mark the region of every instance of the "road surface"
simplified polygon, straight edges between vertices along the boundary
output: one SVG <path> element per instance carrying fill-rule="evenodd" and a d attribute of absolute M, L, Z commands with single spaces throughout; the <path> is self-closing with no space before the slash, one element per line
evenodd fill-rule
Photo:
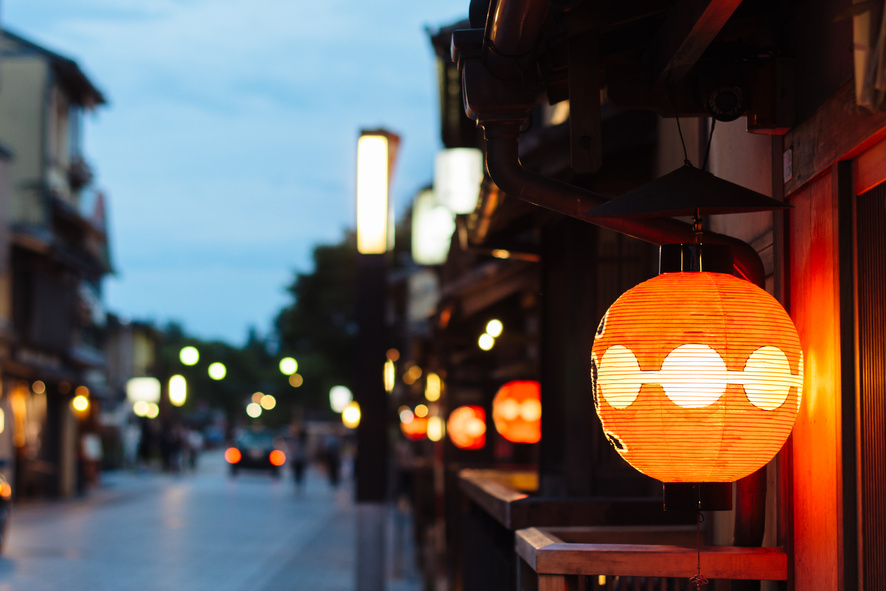
<path fill-rule="evenodd" d="M 333 490 L 318 472 L 309 473 L 307 489 L 302 496 L 297 496 L 288 469 L 278 481 L 266 474 L 243 472 L 236 478 L 229 477 L 219 451 L 205 453 L 197 473 L 180 475 L 122 473 L 105 476 L 103 485 L 81 500 L 20 504 L 14 507 L 0 564 L 0 591 L 281 591 L 285 590 L 346 591 L 354 588 L 354 554 L 355 546 L 352 494 L 347 484 Z M 416 590 L 420 587 L 414 577 L 397 580 L 389 589 Z"/>

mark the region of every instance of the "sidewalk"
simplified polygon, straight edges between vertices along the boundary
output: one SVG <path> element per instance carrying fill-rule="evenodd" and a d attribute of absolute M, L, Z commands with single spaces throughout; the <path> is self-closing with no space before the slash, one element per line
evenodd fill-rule
<path fill-rule="evenodd" d="M 337 495 L 338 510 L 325 526 L 315 537 L 307 542 L 300 553 L 296 554 L 277 571 L 272 578 L 249 591 L 353 591 L 356 587 L 356 513 L 351 487 L 344 485 Z M 385 591 L 421 591 L 422 587 L 420 575 L 415 568 L 414 550 L 408 542 L 398 556 L 394 548 L 394 537 L 395 510 L 391 508 L 388 523 L 386 545 L 387 577 Z M 399 573 L 395 572 L 394 564 L 402 564 Z"/>

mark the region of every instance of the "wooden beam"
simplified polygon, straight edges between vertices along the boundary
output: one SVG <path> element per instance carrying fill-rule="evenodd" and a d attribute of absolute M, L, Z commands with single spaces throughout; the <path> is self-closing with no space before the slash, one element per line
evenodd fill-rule
<path fill-rule="evenodd" d="M 811 180 L 829 168 L 838 161 L 855 157 L 886 137 L 886 112 L 869 113 L 856 106 L 853 83 L 849 82 L 827 100 L 815 114 L 788 132 L 783 141 L 784 149 L 791 150 L 792 176 L 785 182 L 784 191 L 786 196 L 796 192 Z M 863 183 L 871 180 L 866 178 Z"/>
<path fill-rule="evenodd" d="M 658 33 L 651 43 L 649 56 L 654 78 L 657 82 L 665 82 L 676 83 L 683 79 L 691 68 L 695 65 L 740 4 L 742 0 L 682 0 L 675 4 Z"/>

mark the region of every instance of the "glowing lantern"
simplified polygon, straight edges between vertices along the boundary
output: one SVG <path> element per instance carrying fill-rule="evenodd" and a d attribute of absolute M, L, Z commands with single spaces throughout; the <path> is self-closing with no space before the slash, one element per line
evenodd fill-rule
<path fill-rule="evenodd" d="M 403 434 L 407 439 L 415 441 L 421 440 L 427 438 L 429 417 L 421 417 L 413 416 L 411 420 L 407 422 L 401 420 L 400 427 Z"/>
<path fill-rule="evenodd" d="M 797 332 L 785 310 L 771 295 L 747 281 L 728 274 L 704 272 L 663 273 L 625 292 L 606 312 L 597 330 L 592 353 L 592 372 L 595 406 L 606 436 L 622 456 L 639 471 L 664 482 L 731 482 L 750 474 L 771 461 L 789 435 L 799 409 L 803 377 L 803 359 Z"/>
<path fill-rule="evenodd" d="M 538 381 L 521 380 L 509 382 L 501 387 L 493 400 L 492 407 L 492 417 L 497 432 L 508 441 L 519 443 L 538 443 L 541 438 L 541 415 L 540 386 Z"/>
<path fill-rule="evenodd" d="M 469 405 L 459 407 L 452 411 L 447 422 L 447 429 L 450 440 L 457 448 L 470 450 L 480 449 L 485 446 L 486 423 L 485 416 L 485 410 L 479 406 Z"/>

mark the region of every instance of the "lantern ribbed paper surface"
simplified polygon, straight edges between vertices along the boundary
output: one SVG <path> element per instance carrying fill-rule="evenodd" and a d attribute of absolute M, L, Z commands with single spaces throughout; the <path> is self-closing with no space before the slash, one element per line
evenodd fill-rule
<path fill-rule="evenodd" d="M 592 352 L 592 374 L 595 406 L 606 436 L 622 456 L 636 469 L 663 482 L 731 482 L 750 474 L 766 464 L 778 452 L 789 435 L 799 409 L 803 377 L 803 359 L 797 331 L 786 312 L 770 294 L 742 279 L 719 272 L 664 273 L 627 291 L 610 307 L 597 329 Z"/>
<path fill-rule="evenodd" d="M 518 380 L 506 383 L 498 391 L 492 402 L 492 417 L 497 432 L 506 440 L 517 443 L 538 443 L 541 438 L 541 416 L 540 385 L 538 381 L 526 380 Z"/>

